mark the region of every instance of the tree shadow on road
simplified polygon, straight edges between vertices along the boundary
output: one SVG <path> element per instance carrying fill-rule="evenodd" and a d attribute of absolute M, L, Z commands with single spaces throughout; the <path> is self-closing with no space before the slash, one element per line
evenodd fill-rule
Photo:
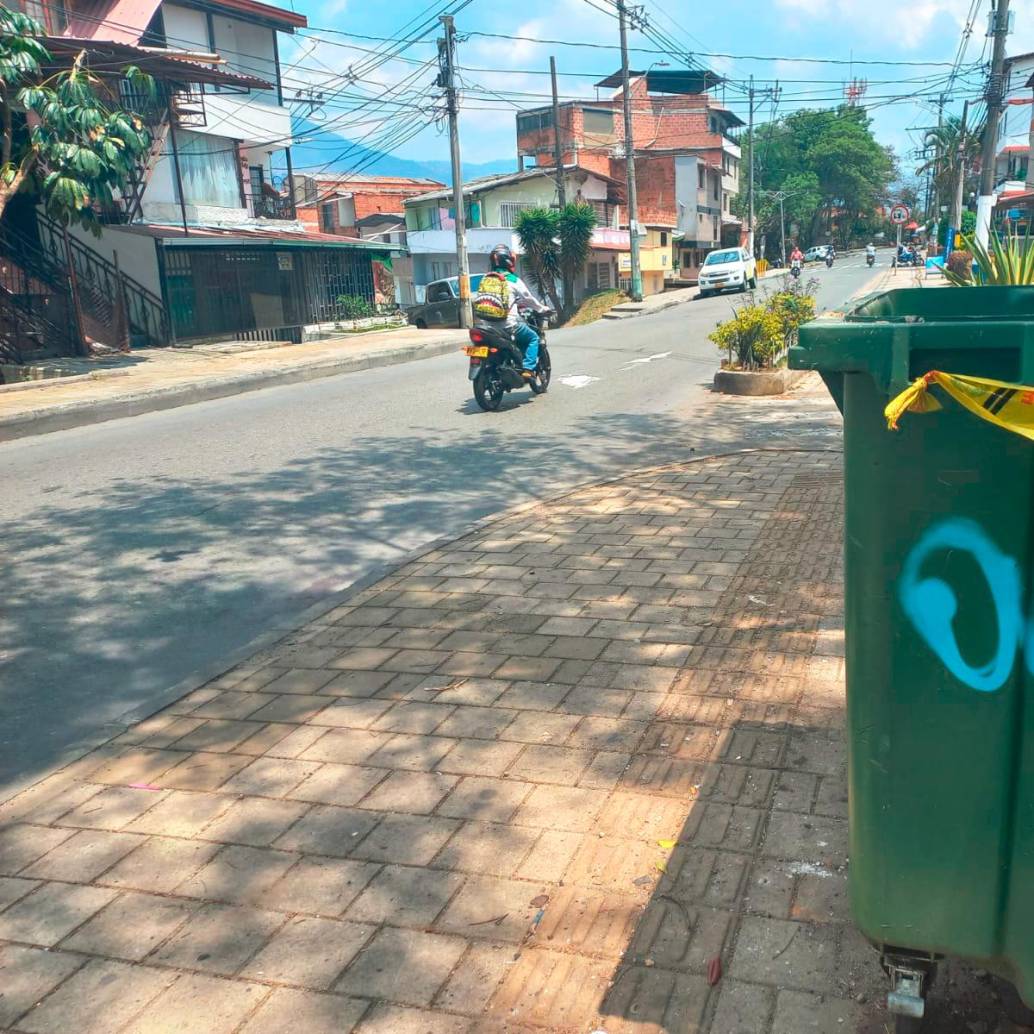
<path fill-rule="evenodd" d="M 577 484 L 742 445 L 754 419 L 748 410 L 684 420 L 667 414 L 593 414 L 559 435 L 528 432 L 515 436 L 512 422 L 472 421 L 470 434 L 458 440 L 432 428 L 415 427 L 403 434 L 362 437 L 291 460 L 274 472 L 252 473 L 242 449 L 240 471 L 230 476 L 124 478 L 113 480 L 101 504 L 93 491 L 62 495 L 62 501 L 38 507 L 7 526 L 4 543 L 9 561 L 0 571 L 2 653 L 0 659 L 0 800 L 17 784 L 45 771 L 69 750 L 117 732 L 126 713 L 165 701 L 172 682 L 233 652 L 259 634 L 285 625 L 285 618 L 383 565 L 395 563 L 420 546 L 520 502 L 550 497 Z M 768 440 L 800 444 L 812 430 L 829 440 L 828 411 L 804 426 L 789 408 L 779 420 L 767 421 Z"/>

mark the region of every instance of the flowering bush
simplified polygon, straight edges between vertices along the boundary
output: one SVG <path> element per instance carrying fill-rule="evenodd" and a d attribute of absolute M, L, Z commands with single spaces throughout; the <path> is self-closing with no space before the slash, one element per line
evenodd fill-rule
<path fill-rule="evenodd" d="M 780 289 L 757 302 L 753 301 L 734 312 L 733 318 L 718 324 L 715 330 L 709 336 L 721 350 L 727 352 L 730 365 L 746 370 L 769 367 L 790 347 L 796 343 L 800 326 L 814 318 L 816 313 L 813 283 L 803 285 L 787 278 Z"/>
<path fill-rule="evenodd" d="M 792 290 L 781 290 L 771 296 L 767 302 L 767 306 L 780 319 L 785 347 L 789 348 L 796 344 L 800 326 L 814 318 L 816 313 L 814 295 Z"/>
<path fill-rule="evenodd" d="M 779 316 L 766 305 L 750 304 L 740 308 L 731 319 L 718 324 L 709 337 L 721 350 L 728 353 L 731 363 L 735 356 L 735 365 L 742 369 L 756 369 L 771 365 L 774 358 L 782 350 L 784 342 L 783 324 Z"/>

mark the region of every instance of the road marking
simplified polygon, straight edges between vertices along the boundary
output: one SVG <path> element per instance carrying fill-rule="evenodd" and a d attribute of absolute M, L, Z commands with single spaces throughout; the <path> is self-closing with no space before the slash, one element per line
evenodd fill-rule
<path fill-rule="evenodd" d="M 655 354 L 648 357 L 631 360 L 624 365 L 621 369 L 625 369 L 638 364 L 646 364 L 656 360 L 669 357 L 672 353 L 670 352 Z"/>
<path fill-rule="evenodd" d="M 596 381 L 600 380 L 600 378 L 585 375 L 574 375 L 560 378 L 559 383 L 577 390 L 583 388 Z"/>

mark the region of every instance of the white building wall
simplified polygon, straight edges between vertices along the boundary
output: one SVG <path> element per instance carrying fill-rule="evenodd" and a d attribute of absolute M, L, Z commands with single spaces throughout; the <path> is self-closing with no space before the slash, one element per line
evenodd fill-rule
<path fill-rule="evenodd" d="M 277 149 L 289 146 L 291 139 L 290 111 L 278 103 L 276 90 L 251 90 L 247 92 L 226 92 L 232 88 L 205 87 L 206 126 L 195 128 L 196 132 L 240 140 L 249 145 L 267 145 Z M 227 70 L 260 77 L 275 84 L 274 30 L 220 15 L 213 17 L 215 49 L 225 60 Z M 207 22 L 203 12 L 171 4 L 163 4 L 162 10 L 169 47 L 210 51 Z"/>
<path fill-rule="evenodd" d="M 1010 145 L 1028 145 L 1030 136 L 1034 107 L 1030 103 L 1016 104 L 1007 103 L 999 127 L 998 150 Z M 1032 96 L 1032 90 L 1025 85 L 1034 73 L 1034 57 L 1029 57 L 1010 62 L 1006 79 L 1005 100 L 1030 101 Z"/>
<path fill-rule="evenodd" d="M 171 4 L 163 4 L 161 8 L 167 41 L 170 48 L 208 52 L 210 46 L 208 36 L 206 15 L 201 11 Z"/>
<path fill-rule="evenodd" d="M 133 280 L 156 295 L 161 297 L 161 290 L 155 242 L 151 237 L 111 227 L 105 227 L 100 238 L 71 223 L 68 228 L 69 235 L 75 238 L 113 263 L 117 252 L 119 268 Z"/>

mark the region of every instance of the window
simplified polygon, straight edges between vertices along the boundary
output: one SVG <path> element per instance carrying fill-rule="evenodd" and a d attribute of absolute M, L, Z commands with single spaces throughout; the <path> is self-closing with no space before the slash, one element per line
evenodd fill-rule
<path fill-rule="evenodd" d="M 586 135 L 609 136 L 614 136 L 614 111 L 610 109 L 583 108 L 583 130 Z"/>
<path fill-rule="evenodd" d="M 668 233 L 665 231 L 661 231 L 660 236 L 660 246 L 664 247 L 668 245 Z"/>
<path fill-rule="evenodd" d="M 13 5 L 9 3 L 5 6 L 11 6 L 39 22 L 51 34 L 62 34 L 67 26 L 67 15 L 64 3 L 53 3 L 42 0 L 15 0 Z"/>
<path fill-rule="evenodd" d="M 713 133 L 718 133 L 719 131 L 718 120 L 713 116 L 711 116 L 709 121 L 710 125 L 710 131 Z"/>
<path fill-rule="evenodd" d="M 332 201 L 323 203 L 320 207 L 320 221 L 322 232 L 333 232 L 335 225 L 335 215 L 336 203 Z"/>
<path fill-rule="evenodd" d="M 499 203 L 500 217 L 500 225 L 505 228 L 513 228 L 521 212 L 537 207 L 533 202 L 526 202 L 503 201 Z"/>
<path fill-rule="evenodd" d="M 441 228 L 441 216 L 440 209 L 435 206 L 424 206 L 415 209 L 416 227 L 417 230 L 429 230 Z"/>
<path fill-rule="evenodd" d="M 455 263 L 444 261 L 431 261 L 431 277 L 435 280 L 443 280 L 456 274 L 456 267 Z"/>
<path fill-rule="evenodd" d="M 517 131 L 520 134 L 549 128 L 553 127 L 552 109 L 543 109 L 541 110 L 524 113 L 517 115 Z"/>
<path fill-rule="evenodd" d="M 426 298 L 427 302 L 438 302 L 451 300 L 452 294 L 448 284 L 444 282 L 433 284 L 428 287 Z"/>
<path fill-rule="evenodd" d="M 593 200 L 589 202 L 593 208 L 596 216 L 598 226 L 608 228 L 613 226 L 613 215 L 616 211 L 616 208 L 601 200 Z"/>
<path fill-rule="evenodd" d="M 589 262 L 587 266 L 587 286 L 590 291 L 609 289 L 612 285 L 612 267 L 610 262 Z"/>
<path fill-rule="evenodd" d="M 720 175 L 714 174 L 712 182 L 712 194 L 713 200 L 718 201 L 720 198 Z"/>
<path fill-rule="evenodd" d="M 705 265 L 714 265 L 727 264 L 733 262 L 742 257 L 742 249 L 731 249 L 729 250 L 711 252 L 706 259 Z"/>
<path fill-rule="evenodd" d="M 705 189 L 705 167 L 702 165 L 698 165 L 698 189 Z"/>
<path fill-rule="evenodd" d="M 723 194 L 723 207 L 726 212 L 729 212 L 730 208 L 730 197 L 728 193 Z"/>
<path fill-rule="evenodd" d="M 223 139 L 182 130 L 176 134 L 176 141 L 182 186 L 182 200 L 188 204 L 240 209 L 241 205 L 238 162 L 236 149 L 228 147 Z"/>

